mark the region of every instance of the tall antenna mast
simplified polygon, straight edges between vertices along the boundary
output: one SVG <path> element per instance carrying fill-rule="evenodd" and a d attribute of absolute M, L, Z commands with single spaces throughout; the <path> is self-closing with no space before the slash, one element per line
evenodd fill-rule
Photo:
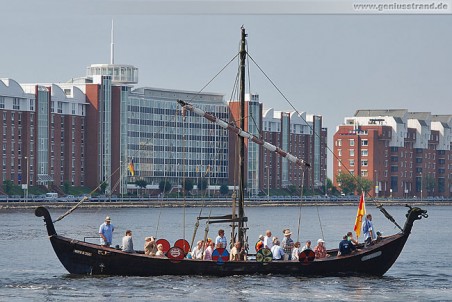
<path fill-rule="evenodd" d="M 114 22 L 112 18 L 111 31 L 111 47 L 110 60 L 110 64 L 113 65 L 114 63 Z"/>

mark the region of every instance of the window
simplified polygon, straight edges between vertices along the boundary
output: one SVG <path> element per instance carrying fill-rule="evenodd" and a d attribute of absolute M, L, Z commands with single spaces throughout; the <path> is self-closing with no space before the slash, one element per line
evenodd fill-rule
<path fill-rule="evenodd" d="M 349 166 L 352 167 L 354 166 L 354 159 L 350 159 L 352 160 L 349 160 Z"/>
<path fill-rule="evenodd" d="M 366 148 L 365 150 L 361 150 L 361 156 L 368 156 L 368 151 Z"/>
<path fill-rule="evenodd" d="M 349 152 L 349 156 L 354 156 L 354 149 L 350 149 Z"/>
<path fill-rule="evenodd" d="M 361 162 L 361 166 L 366 167 L 368 166 L 368 160 L 362 160 Z"/>
<path fill-rule="evenodd" d="M 4 97 L 0 97 L 0 109 L 4 109 L 5 107 L 5 98 Z"/>
<path fill-rule="evenodd" d="M 29 101 L 29 109 L 30 111 L 34 111 L 34 101 L 35 100 L 31 99 Z"/>
<path fill-rule="evenodd" d="M 342 141 L 343 140 L 339 139 L 337 141 L 337 146 L 342 146 Z"/>
<path fill-rule="evenodd" d="M 349 144 L 350 146 L 354 146 L 354 139 L 349 139 Z"/>
<path fill-rule="evenodd" d="M 340 148 L 338 151 L 338 156 L 342 156 L 342 151 Z"/>
<path fill-rule="evenodd" d="M 368 140 L 367 139 L 363 139 L 361 142 L 361 146 L 368 146 Z"/>
<path fill-rule="evenodd" d="M 18 98 L 14 98 L 13 103 L 13 109 L 15 110 L 19 110 L 20 108 L 20 99 Z"/>

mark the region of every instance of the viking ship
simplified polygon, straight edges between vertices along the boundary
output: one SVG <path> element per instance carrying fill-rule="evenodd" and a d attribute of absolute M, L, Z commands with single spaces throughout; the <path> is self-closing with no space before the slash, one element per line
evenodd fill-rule
<path fill-rule="evenodd" d="M 428 217 L 426 210 L 407 206 L 408 210 L 403 228 L 398 225 L 393 218 L 383 207 L 379 206 L 381 212 L 399 228 L 400 232 L 393 235 L 381 237 L 372 244 L 365 247 L 362 244 L 358 246 L 358 251 L 349 255 L 338 255 L 338 249 L 327 250 L 328 257 L 317 259 L 311 249 L 299 253 L 299 261 L 273 261 L 270 249 L 261 249 L 255 254 L 242 257 L 237 261 L 229 261 L 228 250 L 219 247 L 212 252 L 212 260 L 197 260 L 186 257 L 191 248 L 185 240 L 177 241 L 174 246 L 165 248 L 166 257 L 150 256 L 141 251 L 129 253 L 117 248 L 105 246 L 63 236 L 57 233 L 49 211 L 40 205 L 35 211 L 36 216 L 43 217 L 51 244 L 59 260 L 69 273 L 79 275 L 155 276 L 162 275 L 203 275 L 224 276 L 254 274 L 263 274 L 305 276 L 370 275 L 381 276 L 387 272 L 396 261 L 410 235 L 415 220 Z M 233 208 L 232 214 L 221 216 L 198 217 L 198 220 L 206 220 L 210 223 L 230 223 L 242 247 L 248 246 L 246 236 L 248 218 L 245 216 L 244 175 L 244 143 L 246 139 L 282 156 L 298 166 L 310 166 L 306 162 L 273 145 L 266 142 L 244 130 L 245 82 L 246 36 L 245 29 L 241 28 L 240 63 L 240 89 L 239 98 L 242 116 L 240 126 L 222 120 L 184 101 L 178 101 L 184 109 L 206 118 L 216 124 L 237 134 L 239 141 L 239 183 L 237 196 L 233 198 L 231 208 Z"/>

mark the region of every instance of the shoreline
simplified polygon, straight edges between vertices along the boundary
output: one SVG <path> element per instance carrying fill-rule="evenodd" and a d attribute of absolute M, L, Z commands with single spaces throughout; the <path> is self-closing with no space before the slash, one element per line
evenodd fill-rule
<path fill-rule="evenodd" d="M 191 208 L 206 207 L 231 207 L 231 202 L 226 200 L 222 201 L 199 202 L 174 200 L 165 200 L 165 202 L 157 202 L 151 199 L 151 201 L 109 202 L 110 201 L 97 202 L 87 201 L 81 204 L 80 207 L 87 208 L 180 208 L 187 207 Z M 354 201 L 331 201 L 305 202 L 301 203 L 296 201 L 246 201 L 246 207 L 277 207 L 322 206 L 356 206 L 359 202 L 358 200 Z M 39 206 L 54 209 L 58 208 L 65 209 L 69 209 L 75 206 L 77 202 L 9 202 L 0 202 L 0 210 L 17 209 L 33 209 Z M 367 205 L 400 206 L 410 205 L 411 206 L 452 206 L 452 201 L 409 201 L 405 200 L 389 201 L 376 201 L 370 200 L 366 201 Z"/>

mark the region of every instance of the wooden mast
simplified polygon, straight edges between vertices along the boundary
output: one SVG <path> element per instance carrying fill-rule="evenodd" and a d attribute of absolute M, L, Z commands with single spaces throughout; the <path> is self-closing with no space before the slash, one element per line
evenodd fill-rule
<path fill-rule="evenodd" d="M 238 240 L 241 244 L 242 247 L 245 247 L 245 233 L 246 231 L 244 225 L 244 200 L 245 178 L 245 150 L 244 137 L 239 136 L 239 181 L 238 204 L 238 214 L 239 218 L 238 227 Z M 245 28 L 242 26 L 241 31 L 240 58 L 240 82 L 239 86 L 240 90 L 239 98 L 240 104 L 240 128 L 245 130 L 245 79 L 246 47 L 246 37 Z"/>

